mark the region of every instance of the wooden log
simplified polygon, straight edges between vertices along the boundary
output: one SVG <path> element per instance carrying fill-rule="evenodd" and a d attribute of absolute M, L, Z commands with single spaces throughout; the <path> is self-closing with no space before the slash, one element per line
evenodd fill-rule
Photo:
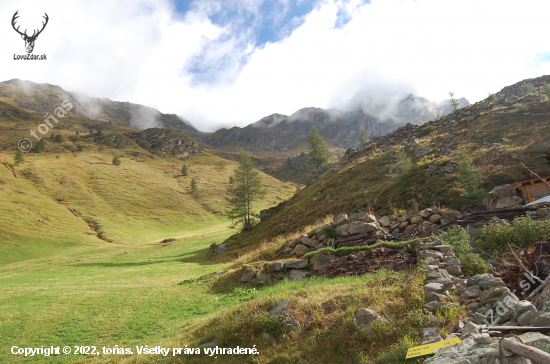
<path fill-rule="evenodd" d="M 486 328 L 491 330 L 500 331 L 520 331 L 533 332 L 537 332 L 550 331 L 550 327 L 538 327 L 518 326 L 491 326 Z M 482 327 L 482 329 L 486 329 L 485 327 Z"/>
<path fill-rule="evenodd" d="M 533 362 L 539 364 L 546 364 L 550 363 L 550 354 L 538 349 L 521 343 L 513 339 L 505 338 L 501 340 L 501 348 L 531 360 Z"/>

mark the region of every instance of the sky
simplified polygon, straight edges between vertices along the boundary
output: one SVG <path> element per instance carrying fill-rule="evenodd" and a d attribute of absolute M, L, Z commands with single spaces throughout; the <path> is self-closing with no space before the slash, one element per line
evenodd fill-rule
<path fill-rule="evenodd" d="M 82 92 L 91 96 L 146 105 L 165 113 L 176 113 L 189 121 L 201 131 L 213 131 L 221 127 L 247 125 L 273 113 L 289 115 L 304 107 L 313 107 L 350 109 L 358 96 L 375 99 L 399 99 L 411 93 L 436 101 L 447 99 L 449 91 L 474 103 L 503 88 L 524 79 L 550 74 L 550 46 L 547 17 L 550 12 L 550 0 L 341 0 L 81 0 L 61 1 L 29 0 L 3 0 L 0 4 L 0 81 L 16 78 L 35 82 L 59 85 L 66 90 Z M 21 30 L 41 27 L 45 11 L 50 21 L 36 40 L 34 55 L 47 54 L 47 61 L 14 60 L 14 55 L 25 54 L 25 43 L 11 26 L 11 18 L 17 10 L 20 16 L 17 23 Z"/>

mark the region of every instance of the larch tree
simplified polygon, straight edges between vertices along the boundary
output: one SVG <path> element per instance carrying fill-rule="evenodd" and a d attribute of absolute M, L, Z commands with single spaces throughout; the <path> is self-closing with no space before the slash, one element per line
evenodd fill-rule
<path fill-rule="evenodd" d="M 245 230 L 248 231 L 252 230 L 254 214 L 252 208 L 253 202 L 262 199 L 267 192 L 262 183 L 259 173 L 255 168 L 255 164 L 246 151 L 241 151 L 239 157 L 239 165 L 235 170 L 233 176 L 233 182 L 227 187 L 226 208 L 226 216 L 237 224 L 242 223 Z"/>
<path fill-rule="evenodd" d="M 313 126 L 310 131 L 308 139 L 309 146 L 308 149 L 308 159 L 306 162 L 307 167 L 309 168 L 312 173 L 314 177 L 316 177 L 326 171 L 327 167 L 328 167 L 329 151 L 328 147 L 319 132 L 317 128 Z"/>

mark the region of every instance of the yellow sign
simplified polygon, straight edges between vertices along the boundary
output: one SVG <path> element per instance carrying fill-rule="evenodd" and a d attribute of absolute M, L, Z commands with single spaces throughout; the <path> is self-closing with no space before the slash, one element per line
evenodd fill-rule
<path fill-rule="evenodd" d="M 415 359 L 435 354 L 436 351 L 443 347 L 445 347 L 463 342 L 458 338 L 454 338 L 449 340 L 441 341 L 429 344 L 415 347 L 409 349 L 407 353 L 406 360 Z"/>

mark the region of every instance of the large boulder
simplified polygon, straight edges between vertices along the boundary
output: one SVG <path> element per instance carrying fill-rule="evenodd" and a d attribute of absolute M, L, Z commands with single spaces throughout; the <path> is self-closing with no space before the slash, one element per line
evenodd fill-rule
<path fill-rule="evenodd" d="M 360 221 L 355 221 L 348 224 L 345 224 L 336 228 L 336 230 L 340 235 L 344 235 L 357 233 L 364 234 L 378 230 L 379 226 L 375 223 L 368 223 Z"/>
<path fill-rule="evenodd" d="M 296 256 L 302 256 L 311 251 L 312 250 L 302 244 L 299 244 L 295 247 L 294 252 Z"/>
<path fill-rule="evenodd" d="M 510 185 L 508 184 L 503 186 L 498 186 L 494 188 L 487 195 L 483 203 L 485 207 L 489 210 L 500 209 L 523 204 L 523 199 L 517 196 L 515 189 Z"/>
<path fill-rule="evenodd" d="M 300 243 L 304 245 L 309 248 L 313 248 L 320 243 L 316 240 L 311 238 L 307 235 L 304 235 L 299 238 L 300 239 Z"/>
<path fill-rule="evenodd" d="M 306 268 L 308 264 L 309 263 L 307 259 L 300 259 L 291 261 L 285 263 L 284 268 L 287 269 L 299 269 Z"/>
<path fill-rule="evenodd" d="M 333 227 L 337 227 L 344 224 L 349 223 L 349 220 L 347 214 L 342 214 L 337 216 L 333 219 L 332 224 Z"/>
<path fill-rule="evenodd" d="M 311 262 L 313 266 L 313 270 L 319 267 L 329 263 L 331 261 L 338 258 L 336 256 L 330 253 L 326 253 L 322 252 L 324 253 L 317 253 L 312 259 L 311 257 Z"/>
<path fill-rule="evenodd" d="M 498 201 L 496 205 L 496 209 L 501 209 L 510 208 L 508 207 L 523 205 L 524 203 L 523 199 L 517 196 L 513 196 L 511 197 L 507 197 L 502 199 Z"/>

